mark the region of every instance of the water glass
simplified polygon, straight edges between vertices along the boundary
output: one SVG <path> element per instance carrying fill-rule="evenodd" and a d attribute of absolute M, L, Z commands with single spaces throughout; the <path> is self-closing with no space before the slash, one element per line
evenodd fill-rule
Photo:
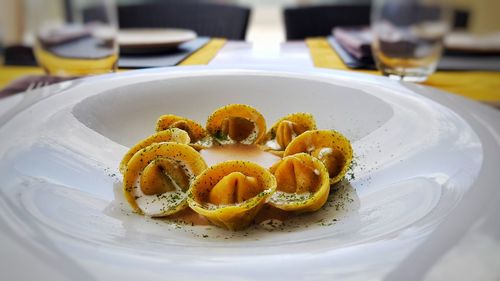
<path fill-rule="evenodd" d="M 378 69 L 385 75 L 398 80 L 417 82 L 425 81 L 429 75 L 435 71 L 443 49 L 443 40 L 450 27 L 451 17 L 449 8 L 438 0 L 375 0 L 372 11 L 371 24 L 373 35 L 372 47 L 373 53 Z"/>
<path fill-rule="evenodd" d="M 48 0 L 30 0 L 28 8 L 33 10 L 31 24 L 36 25 L 34 52 L 39 65 L 49 74 L 60 76 L 75 76 L 106 73 L 115 71 L 117 67 L 118 54 L 116 5 L 113 0 L 58 1 Z M 64 17 L 58 16 L 63 13 Z"/>

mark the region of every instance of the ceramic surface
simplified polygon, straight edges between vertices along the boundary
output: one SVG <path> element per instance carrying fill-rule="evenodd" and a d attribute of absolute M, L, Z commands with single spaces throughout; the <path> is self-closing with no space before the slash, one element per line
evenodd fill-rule
<path fill-rule="evenodd" d="M 138 71 L 102 76 L 54 86 L 44 93 L 27 93 L 21 103 L 0 116 L 0 268 L 9 280 L 166 280 L 190 280 L 203 275 L 203 280 L 333 280 L 440 280 L 452 277 L 456 280 L 469 280 L 479 274 L 485 280 L 499 279 L 500 227 L 493 222 L 499 208 L 495 203 L 500 197 L 498 192 L 500 152 L 500 114 L 491 108 L 429 88 L 392 81 L 384 78 L 343 72 L 268 68 L 260 69 L 237 69 L 210 67 L 178 67 L 171 69 Z M 150 219 L 134 214 L 123 200 L 118 164 L 128 147 L 152 133 L 158 116 L 169 113 L 185 116 L 203 123 L 214 109 L 230 103 L 246 103 L 263 112 L 269 126 L 286 114 L 299 111 L 310 112 L 316 117 L 319 128 L 338 130 L 352 141 L 355 154 L 354 179 L 340 185 L 330 206 L 314 214 L 293 220 L 294 227 L 271 231 L 258 227 L 235 233 L 205 226 L 185 226 L 170 221 Z M 478 262 L 472 262 L 477 255 L 483 258 Z"/>

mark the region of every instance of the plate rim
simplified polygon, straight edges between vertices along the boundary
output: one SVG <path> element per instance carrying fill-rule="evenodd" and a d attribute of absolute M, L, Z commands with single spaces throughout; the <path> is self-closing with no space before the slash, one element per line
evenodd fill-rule
<path fill-rule="evenodd" d="M 491 124 L 496 118 L 500 118 L 500 112 L 496 112 L 493 108 L 444 91 L 426 86 L 417 85 L 401 82 L 394 81 L 384 77 L 380 77 L 368 74 L 358 73 L 351 73 L 344 71 L 335 71 L 327 70 L 313 71 L 307 70 L 305 75 L 323 75 L 328 76 L 334 74 L 344 78 L 355 79 L 363 78 L 373 83 L 386 82 L 395 87 L 401 87 L 408 88 L 415 93 L 427 99 L 433 100 L 455 112 L 468 123 L 481 139 L 485 132 L 489 132 L 494 141 L 497 136 L 496 143 L 497 150 L 500 140 L 500 124 Z M 91 77 L 82 79 L 72 82 L 70 86 L 62 90 L 53 92 L 53 94 L 62 94 L 74 87 L 114 77 L 125 79 L 136 75 L 140 76 L 153 72 L 158 72 L 158 75 L 168 75 L 173 73 L 182 74 L 189 76 L 193 70 L 202 72 L 217 70 L 222 72 L 227 71 L 231 71 L 249 74 L 254 74 L 259 72 L 270 73 L 287 73 L 287 71 L 296 74 L 304 73 L 304 70 L 293 70 L 280 68 L 264 69 L 260 68 L 210 67 L 199 67 L 187 66 L 174 69 L 170 68 L 154 69 L 132 71 L 124 73 L 103 75 L 99 77 Z M 395 277 L 405 276 L 403 272 L 397 272 L 393 275 L 389 276 L 387 280 L 399 280 Z M 463 213 L 463 205 L 460 201 L 461 210 L 459 206 L 447 216 L 451 216 L 457 213 Z M 399 270 L 408 269 L 408 265 L 403 262 Z M 481 125 L 481 135 L 475 130 Z M 57 90 L 57 87 L 51 85 L 51 89 Z M 500 193 L 496 192 L 496 196 L 500 199 Z M 476 125 L 470 124 L 472 120 Z M 444 104 L 444 102 L 449 102 L 449 104 Z M 473 189 L 476 191 L 480 187 Z M 2 102 L 0 99 L 0 107 Z M 496 207 L 498 211 L 500 207 Z M 439 228 L 443 228 L 440 224 Z M 37 101 L 44 100 L 44 98 Z"/>

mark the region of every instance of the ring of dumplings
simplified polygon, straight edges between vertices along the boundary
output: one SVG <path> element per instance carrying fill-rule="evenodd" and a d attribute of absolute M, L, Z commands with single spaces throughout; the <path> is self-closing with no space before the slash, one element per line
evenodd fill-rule
<path fill-rule="evenodd" d="M 266 132 L 266 122 L 262 114 L 256 109 L 248 105 L 240 104 L 230 104 L 215 110 L 208 118 L 205 127 L 193 120 L 171 114 L 163 115 L 157 120 L 156 133 L 140 141 L 129 149 L 120 163 L 120 170 L 123 174 L 124 195 L 134 211 L 152 217 L 168 216 L 188 208 L 204 217 L 214 225 L 231 230 L 240 230 L 248 227 L 265 204 L 292 214 L 318 211 L 326 202 L 332 185 L 343 179 L 351 164 L 353 153 L 349 140 L 335 130 L 317 130 L 313 114 L 301 112 L 289 114 L 280 119 Z M 234 144 L 255 146 L 264 151 L 278 155 L 281 159 L 266 169 L 256 163 L 240 160 L 225 161 L 208 167 L 198 150 Z"/>

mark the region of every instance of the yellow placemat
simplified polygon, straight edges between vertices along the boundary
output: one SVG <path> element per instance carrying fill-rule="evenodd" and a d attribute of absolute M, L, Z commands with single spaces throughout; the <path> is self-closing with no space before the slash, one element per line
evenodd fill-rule
<path fill-rule="evenodd" d="M 499 106 L 500 104 L 500 72 L 474 71 L 438 71 L 431 76 L 424 84 L 473 99 Z M 310 52 L 313 62 L 316 67 L 344 70 L 349 70 L 329 44 L 326 38 L 323 37 L 319 38 L 310 38 L 305 40 Z M 367 70 L 355 71 L 360 72 L 380 75 L 379 71 Z"/>
<path fill-rule="evenodd" d="M 0 90 L 8 84 L 16 79 L 26 75 L 39 75 L 44 73 L 42 69 L 38 67 L 34 67 L 30 66 L 31 67 L 21 66 L 0 66 Z"/>
<path fill-rule="evenodd" d="M 208 64 L 225 44 L 227 41 L 226 39 L 216 38 L 212 38 L 208 43 L 181 62 L 179 65 L 203 65 Z M 12 66 L 0 66 L 0 90 L 8 84 L 16 79 L 26 75 L 39 75 L 44 73 L 42 69 L 39 67 Z"/>
<path fill-rule="evenodd" d="M 227 41 L 226 39 L 218 38 L 212 38 L 208 43 L 181 62 L 179 65 L 205 65 L 209 63 L 226 43 Z"/>

